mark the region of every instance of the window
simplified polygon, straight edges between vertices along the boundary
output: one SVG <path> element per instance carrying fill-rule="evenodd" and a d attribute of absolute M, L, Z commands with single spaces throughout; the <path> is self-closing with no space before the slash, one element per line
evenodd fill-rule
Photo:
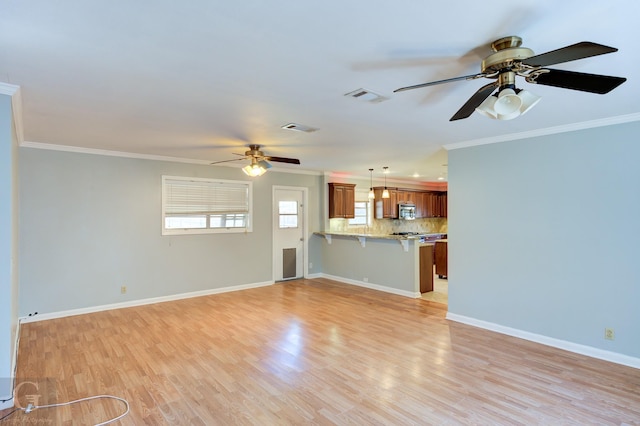
<path fill-rule="evenodd" d="M 279 228 L 298 228 L 298 203 L 295 201 L 279 201 Z"/>
<path fill-rule="evenodd" d="M 369 207 L 369 201 L 355 201 L 354 217 L 353 219 L 349 219 L 349 225 L 368 225 Z"/>
<path fill-rule="evenodd" d="M 221 180 L 197 178 L 162 176 L 162 235 L 232 232 L 252 232 L 251 220 L 252 182 Z"/>

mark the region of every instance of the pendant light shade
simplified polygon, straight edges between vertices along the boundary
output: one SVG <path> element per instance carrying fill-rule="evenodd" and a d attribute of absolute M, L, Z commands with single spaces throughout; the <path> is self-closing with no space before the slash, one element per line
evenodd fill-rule
<path fill-rule="evenodd" d="M 368 194 L 368 198 L 370 199 L 374 199 L 375 198 L 375 194 L 373 190 L 372 179 L 372 173 L 374 169 L 372 168 L 369 169 L 370 173 L 370 189 Z"/>
<path fill-rule="evenodd" d="M 382 198 L 390 198 L 390 196 L 389 192 L 387 188 L 386 179 L 386 175 L 388 172 L 388 166 L 384 166 L 383 168 L 384 178 L 384 189 L 382 194 Z"/>

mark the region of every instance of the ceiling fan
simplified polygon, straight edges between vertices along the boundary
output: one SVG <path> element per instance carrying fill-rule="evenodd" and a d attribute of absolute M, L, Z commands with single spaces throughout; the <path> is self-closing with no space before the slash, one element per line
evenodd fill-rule
<path fill-rule="evenodd" d="M 482 87 L 451 117 L 450 122 L 467 118 L 475 111 L 495 119 L 506 120 L 514 118 L 525 113 L 539 101 L 539 97 L 527 91 L 515 88 L 516 76 L 524 77 L 525 82 L 600 94 L 606 94 L 627 80 L 626 78 L 583 73 L 547 68 L 547 66 L 614 52 L 619 49 L 591 42 L 582 42 L 537 55 L 530 49 L 521 46 L 522 38 L 515 36 L 508 36 L 495 41 L 490 45 L 494 53 L 482 60 L 480 73 L 403 87 L 393 91 L 398 92 L 463 80 L 472 80 L 484 77 L 497 80 Z M 496 87 L 499 91 L 492 95 Z"/>
<path fill-rule="evenodd" d="M 265 155 L 260 149 L 260 145 L 255 144 L 251 144 L 248 151 L 243 154 L 233 154 L 243 157 L 234 159 L 217 161 L 210 164 L 216 164 L 237 161 L 246 159 L 250 160 L 250 164 L 242 168 L 244 173 L 250 176 L 259 176 L 265 173 L 271 166 L 268 161 L 295 164 L 300 164 L 300 160 L 292 158 L 269 156 Z"/>

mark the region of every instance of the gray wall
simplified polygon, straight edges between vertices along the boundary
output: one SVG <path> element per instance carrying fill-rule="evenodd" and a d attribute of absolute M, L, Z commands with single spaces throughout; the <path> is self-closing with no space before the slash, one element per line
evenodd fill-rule
<path fill-rule="evenodd" d="M 15 335 L 18 317 L 18 160 L 18 151 L 16 138 L 12 124 L 12 112 L 11 97 L 6 95 L 0 95 L 0 399 L 4 400 L 12 397 L 12 388 L 11 379 L 13 375 L 12 364 L 13 354 L 15 350 Z"/>
<path fill-rule="evenodd" d="M 640 122 L 625 124 L 517 141 L 452 150 L 449 155 L 449 312 L 525 331 L 640 358 L 640 260 L 638 247 L 640 236 L 640 144 L 637 139 Z M 605 327 L 615 328 L 615 341 L 603 340 Z"/>
<path fill-rule="evenodd" d="M 42 314 L 225 287 L 272 281 L 272 185 L 309 187 L 309 233 L 320 228 L 319 189 L 322 177 L 312 175 L 270 172 L 254 181 L 253 202 L 254 224 L 253 233 L 161 236 L 161 175 L 169 175 L 244 180 L 249 180 L 238 168 L 207 166 L 24 148 L 20 149 L 20 272 L 20 316 L 36 312 Z M 127 285 L 127 294 L 120 294 L 121 285 Z"/>
<path fill-rule="evenodd" d="M 364 249 L 356 238 L 333 235 L 331 245 L 327 242 L 323 236 L 314 235 L 312 239 L 317 241 L 313 244 L 320 247 L 322 254 L 323 268 L 322 272 L 329 275 L 356 281 L 363 282 L 367 279 L 369 284 L 373 284 L 412 293 L 416 293 L 415 282 L 415 242 L 411 242 L 409 249 L 406 253 L 397 240 L 373 239 L 366 239 Z"/>

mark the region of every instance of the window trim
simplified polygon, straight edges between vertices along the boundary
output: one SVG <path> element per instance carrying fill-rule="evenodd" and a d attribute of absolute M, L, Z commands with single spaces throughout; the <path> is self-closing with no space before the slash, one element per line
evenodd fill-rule
<path fill-rule="evenodd" d="M 232 233 L 242 233 L 253 232 L 253 182 L 251 181 L 218 179 L 214 178 L 205 178 L 178 176 L 162 175 L 161 186 L 161 216 L 160 221 L 161 231 L 161 235 L 188 235 L 209 234 Z M 175 228 L 169 229 L 165 228 L 166 206 L 167 195 L 166 192 L 166 181 L 201 182 L 211 184 L 219 183 L 224 184 L 245 185 L 248 190 L 248 200 L 247 222 L 245 227 L 211 228 Z"/>

